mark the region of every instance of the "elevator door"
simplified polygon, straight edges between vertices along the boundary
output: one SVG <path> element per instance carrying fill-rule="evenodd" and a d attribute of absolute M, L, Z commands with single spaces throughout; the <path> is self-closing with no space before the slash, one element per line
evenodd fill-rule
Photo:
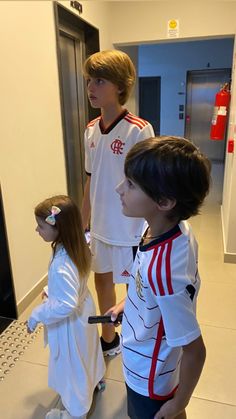
<path fill-rule="evenodd" d="M 208 156 L 211 160 L 216 161 L 223 162 L 225 155 L 225 140 L 219 141 L 210 140 L 210 130 L 216 93 L 225 82 L 229 82 L 231 77 L 231 69 L 220 69 L 218 70 L 212 70 L 194 71 L 188 72 L 187 79 L 187 90 L 186 113 L 185 136 L 190 139 L 199 147 L 202 152 Z"/>
<path fill-rule="evenodd" d="M 84 159 L 84 152 L 83 139 L 87 115 L 85 101 L 85 89 L 82 71 L 82 64 L 84 60 L 84 45 L 83 36 L 74 35 L 68 31 L 60 30 L 59 43 L 61 71 L 61 86 L 63 110 L 64 139 L 64 143 L 66 162 L 67 178 L 68 192 L 80 207 L 81 205 L 85 180 Z"/>

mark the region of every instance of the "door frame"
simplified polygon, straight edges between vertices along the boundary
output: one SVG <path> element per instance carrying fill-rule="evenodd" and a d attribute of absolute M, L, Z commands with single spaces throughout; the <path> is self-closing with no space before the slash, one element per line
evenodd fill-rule
<path fill-rule="evenodd" d="M 69 140 L 66 120 L 67 122 L 66 116 L 68 116 L 64 93 L 63 72 L 63 66 L 61 52 L 61 38 L 64 37 L 69 38 L 74 42 L 75 62 L 75 70 L 77 67 L 77 63 L 82 63 L 90 55 L 99 50 L 99 31 L 56 1 L 54 4 L 54 12 L 56 36 L 56 45 L 59 83 L 60 99 L 62 126 L 65 158 L 66 169 L 67 190 L 75 199 L 73 186 L 71 182 L 71 167 L 68 149 Z M 80 154 L 81 180 L 81 186 L 83 191 L 86 178 L 84 167 L 84 158 L 83 135 L 84 131 L 89 120 L 96 118 L 100 114 L 100 110 L 92 108 L 88 100 L 85 86 L 83 82 L 83 78 L 80 72 L 75 71 L 77 87 L 76 91 L 78 104 L 80 104 L 77 110 L 81 110 L 81 114 L 78 119 L 79 127 L 78 147 L 80 148 L 79 156 Z M 80 49 L 79 43 L 82 47 Z"/>
<path fill-rule="evenodd" d="M 89 24 L 84 20 L 57 2 L 53 2 L 54 12 L 54 16 L 56 35 L 56 44 L 57 56 L 58 70 L 60 86 L 62 86 L 62 70 L 60 62 L 60 50 L 59 43 L 60 31 L 60 27 L 66 31 L 75 33 L 83 34 L 85 46 L 85 58 L 96 52 L 100 50 L 99 39 L 99 30 L 93 26 Z M 88 111 L 88 119 L 90 120 L 96 118 L 98 115 L 98 111 L 93 109 L 87 99 Z M 62 93 L 60 88 L 60 94 L 62 113 L 62 117 L 63 125 L 64 127 L 63 115 L 64 113 Z"/>

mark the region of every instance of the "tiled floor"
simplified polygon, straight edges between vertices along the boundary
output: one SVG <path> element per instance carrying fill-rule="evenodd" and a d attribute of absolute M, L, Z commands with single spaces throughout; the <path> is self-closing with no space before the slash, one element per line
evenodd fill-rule
<path fill-rule="evenodd" d="M 224 263 L 221 235 L 220 205 L 222 181 L 222 168 L 218 165 L 214 165 L 213 170 L 214 186 L 200 215 L 191 220 L 199 243 L 199 251 L 200 271 L 202 279 L 202 286 L 199 298 L 198 315 L 207 349 L 207 359 L 202 376 L 187 409 L 188 419 L 236 419 L 236 368 L 235 364 L 236 346 L 236 265 Z M 19 359 L 13 369 L 0 384 L 1 403 L 0 408 L 0 419 L 43 419 L 47 411 L 58 403 L 58 396 L 51 390 L 47 388 L 47 371 L 48 349 L 43 349 L 42 332 L 40 332 L 34 341 Z M 120 356 L 107 362 L 107 387 L 104 393 L 97 394 L 94 399 L 90 419 L 127 419 L 126 408 L 126 397 L 122 373 Z M 123 297 L 126 288 L 122 286 L 118 290 L 118 299 Z M 30 306 L 21 317 L 20 321 L 25 321 L 30 311 Z M 92 277 L 90 277 L 90 286 L 94 296 L 95 294 Z"/>

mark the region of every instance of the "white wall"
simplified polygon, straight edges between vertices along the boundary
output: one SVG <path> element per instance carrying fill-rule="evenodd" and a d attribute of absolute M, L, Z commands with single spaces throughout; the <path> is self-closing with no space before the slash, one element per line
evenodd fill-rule
<path fill-rule="evenodd" d="M 110 6 L 109 2 L 105 1 L 93 0 L 91 1 L 79 1 L 82 5 L 83 10 L 82 14 L 79 14 L 76 9 L 71 6 L 69 1 L 59 1 L 59 3 L 68 9 L 73 13 L 79 16 L 90 24 L 99 29 L 100 41 L 100 50 L 112 49 L 112 43 L 111 39 L 112 35 L 111 31 L 111 27 L 113 23 L 113 19 L 111 22 Z"/>
<path fill-rule="evenodd" d="M 225 261 L 233 262 L 236 263 L 236 155 L 235 157 L 236 149 L 236 76 L 235 72 L 236 60 L 236 44 L 234 50 L 234 59 L 232 73 L 232 79 L 231 100 L 228 135 L 228 139 L 233 139 L 235 143 L 235 153 L 226 153 L 225 167 L 224 186 L 223 192 L 222 215 L 223 239 L 224 245 Z"/>
<path fill-rule="evenodd" d="M 179 95 L 179 92 L 186 92 L 186 83 L 187 71 L 208 69 L 215 68 L 232 68 L 232 63 L 234 39 L 214 39 L 201 41 L 181 42 L 163 43 L 147 45 L 141 45 L 139 48 L 139 63 L 138 65 L 140 77 L 153 76 L 161 76 L 161 116 L 160 135 L 177 135 L 184 136 L 185 120 L 178 119 L 179 109 L 179 105 L 185 105 L 186 98 L 185 95 Z"/>
<path fill-rule="evenodd" d="M 66 182 L 59 99 L 59 91 L 52 4 L 48 2 L 9 2 L 2 1 L 0 5 L 0 26 L 1 30 L 0 43 L 1 60 L 0 75 L 1 108 L 0 141 L 0 180 L 2 189 L 14 282 L 17 302 L 19 302 L 25 295 L 40 279 L 45 273 L 47 269 L 45 262 L 48 258 L 50 249 L 35 235 L 34 207 L 39 201 L 53 194 L 66 192 Z"/>
<path fill-rule="evenodd" d="M 0 76 L 0 90 L 1 94 L 0 109 L 1 120 L 0 127 L 0 181 L 2 189 L 13 276 L 17 303 L 21 302 L 26 295 L 41 279 L 45 275 L 51 247 L 46 244 L 36 235 L 33 211 L 36 204 L 43 199 L 54 194 L 67 193 L 62 130 L 55 33 L 53 2 L 49 1 L 0 1 L 0 53 L 1 57 Z M 95 26 L 103 26 L 104 30 L 100 30 L 100 43 L 102 48 L 111 48 L 106 30 L 109 23 L 106 12 L 108 5 L 85 4 L 83 18 L 87 16 L 89 21 Z M 62 2 L 69 8 L 70 2 Z"/>
<path fill-rule="evenodd" d="M 236 7 L 235 1 L 201 1 L 110 1 L 111 6 L 112 26 L 112 42 L 117 45 L 124 44 L 135 43 L 139 44 L 159 40 L 167 40 L 167 21 L 173 19 L 179 19 L 179 32 L 181 38 L 190 38 L 207 36 L 214 36 L 231 34 L 235 34 L 236 24 L 235 25 Z"/>

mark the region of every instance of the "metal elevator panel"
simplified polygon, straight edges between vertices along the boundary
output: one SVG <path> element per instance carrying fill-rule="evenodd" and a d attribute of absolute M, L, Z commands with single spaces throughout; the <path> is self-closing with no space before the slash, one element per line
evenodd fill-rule
<path fill-rule="evenodd" d="M 83 39 L 70 33 L 60 30 L 60 36 L 59 40 L 62 90 L 63 114 L 64 118 L 64 145 L 66 162 L 68 192 L 80 207 L 82 200 L 85 180 L 84 159 L 84 147 L 83 140 L 86 123 L 85 90 L 82 71 L 83 55 Z"/>
<path fill-rule="evenodd" d="M 231 69 L 220 69 L 218 70 L 210 70 L 194 71 L 188 72 L 187 81 L 186 119 L 185 130 L 185 137 L 191 139 L 207 157 L 214 161 L 224 162 L 225 154 L 225 140 L 219 141 L 214 141 L 210 139 L 210 130 L 216 93 L 225 82 L 229 82 L 231 78 Z"/>

